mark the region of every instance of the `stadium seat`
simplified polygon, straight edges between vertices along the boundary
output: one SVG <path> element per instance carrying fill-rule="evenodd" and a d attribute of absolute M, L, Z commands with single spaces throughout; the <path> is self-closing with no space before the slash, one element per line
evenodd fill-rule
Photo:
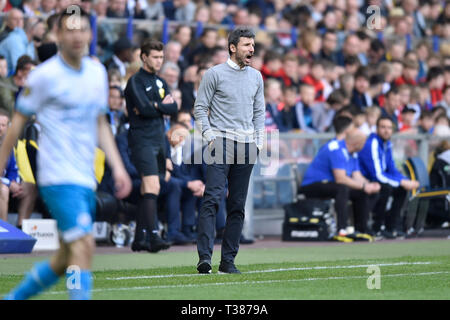
<path fill-rule="evenodd" d="M 419 181 L 420 185 L 419 189 L 411 191 L 411 197 L 408 202 L 405 220 L 405 228 L 408 234 L 418 234 L 422 232 L 424 228 L 429 206 L 429 200 L 433 198 L 442 197 L 447 197 L 450 193 L 450 188 L 438 189 L 431 189 L 429 175 L 425 165 L 420 157 L 413 157 L 406 160 L 403 166 L 407 176 L 409 179 Z"/>

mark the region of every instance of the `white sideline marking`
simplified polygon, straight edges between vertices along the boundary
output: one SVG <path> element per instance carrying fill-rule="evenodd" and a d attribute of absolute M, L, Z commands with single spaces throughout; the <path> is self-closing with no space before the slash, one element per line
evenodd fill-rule
<path fill-rule="evenodd" d="M 242 273 L 246 274 L 263 273 L 276 272 L 293 271 L 316 270 L 339 269 L 366 268 L 374 264 L 365 264 L 365 265 L 331 266 L 300 267 L 288 268 L 273 269 L 261 270 L 256 270 L 244 272 Z M 141 276 L 123 277 L 119 277 L 113 278 L 107 277 L 106 280 L 126 280 L 145 279 L 168 278 L 178 277 L 195 276 L 207 276 L 211 274 L 200 274 L 169 274 L 163 275 Z M 378 266 L 390 266 L 413 265 L 428 265 L 432 262 L 399 262 L 395 263 L 375 264 Z"/>
<path fill-rule="evenodd" d="M 92 292 L 124 291 L 135 290 L 165 289 L 176 288 L 186 288 L 199 287 L 212 286 L 235 285 L 243 285 L 268 284 L 279 283 L 300 282 L 304 281 L 337 280 L 364 279 L 367 279 L 367 276 L 343 276 L 341 277 L 335 277 L 313 278 L 297 279 L 275 280 L 247 281 L 223 282 L 211 283 L 195 284 L 173 285 L 142 286 L 138 287 L 107 288 L 97 289 L 93 289 Z M 437 272 L 412 273 L 394 274 L 385 274 L 381 277 L 392 277 L 415 276 L 424 276 L 442 274 L 449 274 L 450 271 L 441 271 Z M 49 291 L 48 294 L 56 295 L 57 294 L 66 294 L 66 291 Z"/>

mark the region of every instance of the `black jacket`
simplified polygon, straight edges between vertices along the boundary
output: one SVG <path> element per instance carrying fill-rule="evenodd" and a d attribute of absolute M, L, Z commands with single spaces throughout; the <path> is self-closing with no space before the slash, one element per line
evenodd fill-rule
<path fill-rule="evenodd" d="M 162 100 L 170 93 L 168 86 L 165 81 L 154 73 L 150 73 L 141 68 L 138 72 L 129 79 L 125 91 L 125 96 L 130 126 L 130 133 L 142 135 L 146 138 L 153 138 L 163 142 L 165 130 L 163 116 L 165 114 L 174 116 L 177 112 L 177 106 L 176 102 L 168 104 L 162 104 Z"/>

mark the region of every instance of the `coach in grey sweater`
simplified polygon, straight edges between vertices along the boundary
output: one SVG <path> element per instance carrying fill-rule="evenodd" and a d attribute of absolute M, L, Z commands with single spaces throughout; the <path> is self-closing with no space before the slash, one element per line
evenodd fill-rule
<path fill-rule="evenodd" d="M 228 40 L 228 46 L 230 57 L 227 62 L 210 68 L 205 74 L 200 85 L 194 107 L 194 115 L 204 137 L 207 140 L 213 161 L 207 164 L 206 183 L 202 206 L 199 213 L 198 222 L 198 237 L 197 246 L 199 257 L 197 269 L 200 273 L 210 273 L 212 268 L 211 261 L 213 250 L 215 231 L 215 217 L 221 197 L 228 182 L 227 213 L 227 219 L 223 237 L 219 272 L 230 273 L 240 273 L 233 263 L 239 248 L 239 240 L 241 235 L 244 219 L 244 210 L 250 177 L 256 157 L 257 151 L 263 147 L 264 133 L 265 107 L 262 76 L 260 72 L 249 66 L 254 50 L 254 34 L 251 30 L 244 28 L 237 28 L 230 33 Z"/>

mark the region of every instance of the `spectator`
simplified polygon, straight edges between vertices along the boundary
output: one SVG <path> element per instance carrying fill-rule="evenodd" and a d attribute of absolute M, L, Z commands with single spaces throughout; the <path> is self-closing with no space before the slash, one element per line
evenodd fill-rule
<path fill-rule="evenodd" d="M 239 26 L 245 26 L 249 25 L 249 13 L 248 9 L 244 7 L 239 7 L 233 16 L 233 21 L 234 25 Z"/>
<path fill-rule="evenodd" d="M 428 71 L 427 60 L 429 56 L 430 50 L 428 43 L 425 39 L 418 42 L 415 48 L 415 52 L 417 53 L 418 57 L 419 68 L 418 79 L 420 80 L 424 80 Z"/>
<path fill-rule="evenodd" d="M 7 221 L 8 207 L 9 204 L 10 192 L 12 197 L 21 197 L 23 194 L 23 190 L 20 184 L 18 169 L 16 165 L 16 161 L 13 151 L 11 154 L 6 165 L 5 170 L 1 175 L 0 198 L 0 220 Z M 0 112 L 0 146 L 3 141 L 4 137 L 5 138 L 7 130 L 9 126 L 9 114 L 2 109 Z"/>
<path fill-rule="evenodd" d="M 192 32 L 191 28 L 187 25 L 179 24 L 176 28 L 173 35 L 173 40 L 178 42 L 181 44 L 182 48 L 180 56 L 180 61 L 182 61 L 182 63 L 188 64 L 188 60 L 190 53 L 190 49 L 191 51 L 190 45 L 192 37 Z"/>
<path fill-rule="evenodd" d="M 349 34 L 345 39 L 343 46 L 341 51 L 338 52 L 337 57 L 337 61 L 340 66 L 345 66 L 345 61 L 346 57 L 351 56 L 357 56 L 360 52 L 360 41 L 357 35 L 353 34 Z"/>
<path fill-rule="evenodd" d="M 108 0 L 95 0 L 94 6 L 94 10 L 97 17 L 98 18 L 103 18 L 107 16 L 108 8 Z"/>
<path fill-rule="evenodd" d="M 127 6 L 127 0 L 110 0 L 108 6 L 106 13 L 106 16 L 112 18 L 128 18 L 130 14 L 129 13 Z"/>
<path fill-rule="evenodd" d="M 402 110 L 401 113 L 401 125 L 399 131 L 399 132 L 404 133 L 412 133 L 416 131 L 414 127 L 415 124 L 416 110 L 412 108 L 407 105 L 405 105 Z"/>
<path fill-rule="evenodd" d="M 34 17 L 38 15 L 39 15 L 39 9 L 38 11 L 40 4 L 40 0 L 23 0 L 22 3 L 22 9 L 24 12 L 25 16 L 30 17 Z"/>
<path fill-rule="evenodd" d="M 400 98 L 398 89 L 394 87 L 386 94 L 386 97 L 383 109 L 382 110 L 382 116 L 384 116 L 389 117 L 392 121 L 394 125 L 393 128 L 394 131 L 397 131 L 399 127 L 398 122 L 398 109 L 400 106 Z"/>
<path fill-rule="evenodd" d="M 278 110 L 278 106 L 282 99 L 282 89 L 281 82 L 273 78 L 269 78 L 264 83 L 264 90 L 266 106 L 265 123 L 265 129 L 269 131 L 275 130 L 279 130 L 281 132 L 286 131 L 283 124 L 281 110 Z"/>
<path fill-rule="evenodd" d="M 301 84 L 303 80 L 311 71 L 311 67 L 310 63 L 307 59 L 303 57 L 300 57 L 298 58 L 299 62 L 297 72 L 300 83 Z"/>
<path fill-rule="evenodd" d="M 376 132 L 376 124 L 378 119 L 381 115 L 381 110 L 378 106 L 373 106 L 367 107 L 365 111 L 366 117 L 366 122 L 359 129 L 363 132 L 368 136 L 372 133 Z"/>
<path fill-rule="evenodd" d="M 226 10 L 227 6 L 224 2 L 216 1 L 215 1 L 210 4 L 210 19 L 209 23 L 212 24 L 228 24 L 232 21 L 231 20 L 228 16 Z"/>
<path fill-rule="evenodd" d="M 356 34 L 360 41 L 360 52 L 358 53 L 358 57 L 360 61 L 363 66 L 367 66 L 369 62 L 368 57 L 368 55 L 371 43 L 371 39 L 366 32 L 362 31 L 357 31 Z"/>
<path fill-rule="evenodd" d="M 120 128 L 126 120 L 125 119 L 124 109 L 125 109 L 123 92 L 121 88 L 117 86 L 110 86 L 109 91 L 108 104 L 109 110 L 107 114 L 107 118 L 111 128 L 113 135 L 116 136 Z"/>
<path fill-rule="evenodd" d="M 195 22 L 205 24 L 209 22 L 210 10 L 209 6 L 205 5 L 198 5 L 195 12 L 194 16 L 194 20 Z"/>
<path fill-rule="evenodd" d="M 333 30 L 327 29 L 324 34 L 323 37 L 322 48 L 320 51 L 320 58 L 323 59 L 328 60 L 336 65 L 338 61 L 336 52 L 337 46 L 337 35 L 335 31 Z"/>
<path fill-rule="evenodd" d="M 294 109 L 292 109 L 295 114 L 291 115 L 296 117 L 300 130 L 311 133 L 314 132 L 322 132 L 325 130 L 326 122 L 326 112 L 323 105 L 319 103 L 315 103 L 315 88 L 308 84 L 304 84 L 300 86 L 300 97 L 301 101 L 297 102 Z"/>
<path fill-rule="evenodd" d="M 450 119 L 444 114 L 442 114 L 436 117 L 433 133 L 433 134 L 439 136 L 449 136 L 450 134 L 450 129 L 449 124 L 450 126 Z"/>
<path fill-rule="evenodd" d="M 193 108 L 196 96 L 197 96 L 198 89 L 202 78 L 207 69 L 205 67 L 201 66 L 197 68 L 197 73 L 195 78 L 195 82 L 184 82 L 182 88 L 181 87 L 182 97 L 182 101 L 181 110 L 182 110 L 186 111 L 193 115 Z"/>
<path fill-rule="evenodd" d="M 337 228 L 339 237 L 348 235 L 347 229 L 348 219 L 348 202 L 351 198 L 354 207 L 359 209 L 354 211 L 355 227 L 359 232 L 368 233 L 368 215 L 370 208 L 369 195 L 379 192 L 379 184 L 370 182 L 362 176 L 359 167 L 357 152 L 361 150 L 367 137 L 361 131 L 353 130 L 352 134 L 347 134 L 344 140 L 339 140 L 333 139 L 321 147 L 319 151 L 307 169 L 303 178 L 299 193 L 303 194 L 308 198 L 331 198 L 335 199 L 335 208 L 337 216 Z"/>
<path fill-rule="evenodd" d="M 311 68 L 311 73 L 302 79 L 302 83 L 308 84 L 313 87 L 315 91 L 315 95 L 314 100 L 316 102 L 323 102 L 325 101 L 324 90 L 324 84 L 322 80 L 324 76 L 324 61 L 320 60 L 316 60 L 312 63 Z"/>
<path fill-rule="evenodd" d="M 446 109 L 446 115 L 449 119 L 450 117 L 450 85 L 446 85 L 443 90 L 442 100 L 440 101 L 439 105 Z"/>
<path fill-rule="evenodd" d="M 297 45 L 297 49 L 292 51 L 296 54 L 307 59 L 310 62 L 319 58 L 320 56 L 320 51 L 322 47 L 322 40 L 320 36 L 316 32 L 310 31 L 306 31 L 299 37 Z"/>
<path fill-rule="evenodd" d="M 195 209 L 197 197 L 202 197 L 205 185 L 201 179 L 200 167 L 193 164 L 187 164 L 182 160 L 192 155 L 185 155 L 183 145 L 189 135 L 188 129 L 182 124 L 176 123 L 171 125 L 171 129 L 167 132 L 168 146 L 167 153 L 170 157 L 172 167 L 168 166 L 169 171 L 171 169 L 170 179 L 166 181 L 161 180 L 161 190 L 160 197 L 165 198 L 165 209 L 167 221 L 167 240 L 174 245 L 180 245 L 194 242 L 195 239 L 191 233 L 195 225 Z M 183 234 L 182 230 L 186 231 Z"/>
<path fill-rule="evenodd" d="M 369 66 L 374 66 L 376 67 L 383 59 L 385 57 L 386 51 L 384 43 L 380 40 L 378 39 L 372 39 L 371 41 L 369 50 L 367 56 L 368 56 L 368 60 Z"/>
<path fill-rule="evenodd" d="M 132 61 L 133 57 L 132 53 L 133 45 L 131 41 L 126 37 L 122 37 L 114 43 L 113 50 L 114 54 L 110 59 L 105 62 L 105 66 L 108 71 L 112 69 L 118 69 L 122 78 L 126 76 L 126 69 L 128 64 Z"/>
<path fill-rule="evenodd" d="M 18 59 L 17 64 L 14 75 L 5 79 L 1 79 L 0 94 L 0 109 L 6 110 L 11 117 L 14 110 L 16 98 L 21 89 L 25 86 L 26 80 L 29 74 L 32 69 L 37 63 L 28 56 L 24 55 Z"/>
<path fill-rule="evenodd" d="M 156 21 L 160 21 L 164 20 L 165 17 L 164 8 L 161 1 L 155 0 L 147 0 L 146 3 L 146 7 L 141 9 L 140 5 L 135 6 L 135 17 L 137 18 L 151 20 Z M 138 2 L 136 3 L 138 4 L 140 3 Z"/>
<path fill-rule="evenodd" d="M 183 73 L 186 68 L 188 67 L 188 62 L 181 58 L 182 46 L 178 41 L 172 40 L 165 45 L 164 56 L 165 62 L 171 62 L 177 64 L 180 70 L 180 73 Z"/>
<path fill-rule="evenodd" d="M 218 36 L 218 31 L 214 29 L 210 28 L 205 28 L 202 33 L 199 45 L 190 53 L 189 60 L 190 64 L 199 64 L 203 61 L 210 58 L 215 47 L 217 42 Z"/>
<path fill-rule="evenodd" d="M 4 56 L 0 56 L 0 80 L 3 81 L 8 75 L 8 67 L 7 62 Z"/>
<path fill-rule="evenodd" d="M 322 131 L 330 131 L 331 128 L 332 130 L 332 122 L 337 112 L 337 111 L 341 109 L 345 103 L 345 98 L 344 94 L 342 90 L 337 89 L 332 92 L 328 97 L 325 103 L 324 104 L 325 115 L 324 126 L 324 130 Z"/>
<path fill-rule="evenodd" d="M 23 55 L 29 55 L 32 59 L 36 59 L 35 50 L 35 45 L 33 41 L 34 36 L 42 37 L 42 29 L 39 28 L 40 21 L 36 18 L 29 18 L 23 27 L 25 28 L 17 27 L 12 31 L 8 35 L 0 44 L 0 54 L 4 56 L 7 60 L 8 64 L 8 71 L 13 72 L 16 68 L 17 60 Z"/>
<path fill-rule="evenodd" d="M 417 79 L 419 71 L 419 65 L 417 61 L 408 59 L 403 62 L 403 72 L 401 77 L 397 78 L 394 82 L 397 86 L 404 84 L 413 85 L 413 86 L 417 84 Z"/>
<path fill-rule="evenodd" d="M 353 75 L 350 73 L 345 73 L 341 75 L 340 75 L 338 80 L 339 86 L 343 91 L 346 97 L 352 97 L 355 83 L 355 79 Z"/>
<path fill-rule="evenodd" d="M 215 65 L 221 64 L 226 62 L 229 56 L 228 52 L 226 48 L 221 46 L 215 46 L 212 52 L 212 64 Z M 252 59 L 253 61 L 253 56 Z"/>
<path fill-rule="evenodd" d="M 270 50 L 265 53 L 264 58 L 264 63 L 261 69 L 261 73 L 264 80 L 270 78 L 274 78 L 285 83 L 285 77 L 287 82 L 289 81 L 285 74 L 284 69 L 283 71 L 282 55 L 276 51 Z"/>
<path fill-rule="evenodd" d="M 52 15 L 56 13 L 55 7 L 56 9 L 57 0 L 41 0 L 40 3 L 39 12 L 39 16 L 41 16 L 45 18 L 47 18 Z M 91 11 L 86 11 L 89 12 Z"/>
<path fill-rule="evenodd" d="M 362 67 L 358 69 L 355 75 L 355 85 L 353 91 L 351 102 L 353 104 L 362 110 L 372 105 L 373 101 L 371 95 L 369 94 L 369 90 L 370 78 L 369 71 L 367 67 Z"/>
<path fill-rule="evenodd" d="M 178 87 L 181 71 L 180 73 L 180 69 L 177 64 L 169 61 L 166 61 L 162 66 L 160 71 L 160 75 L 167 83 L 171 91 L 177 89 L 178 89 Z"/>
<path fill-rule="evenodd" d="M 7 14 L 5 22 L 0 33 L 0 43 L 15 29 L 17 28 L 22 29 L 24 28 L 24 16 L 22 11 L 16 8 L 12 8 Z"/>
<path fill-rule="evenodd" d="M 346 56 L 344 60 L 344 67 L 346 72 L 352 74 L 353 76 L 361 65 L 359 58 L 355 55 L 348 55 L 350 56 Z"/>
<path fill-rule="evenodd" d="M 174 0 L 175 12 L 175 16 L 174 16 L 176 21 L 185 22 L 190 22 L 194 21 L 196 6 L 191 0 Z"/>
<path fill-rule="evenodd" d="M 443 98 L 442 91 L 444 87 L 444 73 L 442 68 L 440 67 L 431 67 L 427 75 L 427 81 L 430 92 L 431 100 L 431 105 L 436 106 L 442 99 Z"/>
<path fill-rule="evenodd" d="M 408 191 L 419 188 L 419 182 L 407 179 L 401 174 L 395 166 L 392 153 L 392 143 L 390 140 L 394 131 L 394 123 L 390 117 L 382 116 L 377 120 L 377 132 L 370 135 L 365 144 L 363 149 L 358 154 L 361 173 L 370 181 L 378 182 L 381 186 L 380 194 L 379 198 L 376 202 L 373 209 L 374 217 L 373 231 L 386 238 L 394 238 L 397 236 L 404 236 L 403 227 L 400 220 L 402 208 Z M 386 210 L 387 201 L 391 195 L 394 200 L 388 213 Z"/>
<path fill-rule="evenodd" d="M 431 111 L 425 110 L 424 109 L 421 113 L 418 123 L 417 132 L 423 134 L 431 134 L 433 130 L 434 126 L 434 120 Z"/>

